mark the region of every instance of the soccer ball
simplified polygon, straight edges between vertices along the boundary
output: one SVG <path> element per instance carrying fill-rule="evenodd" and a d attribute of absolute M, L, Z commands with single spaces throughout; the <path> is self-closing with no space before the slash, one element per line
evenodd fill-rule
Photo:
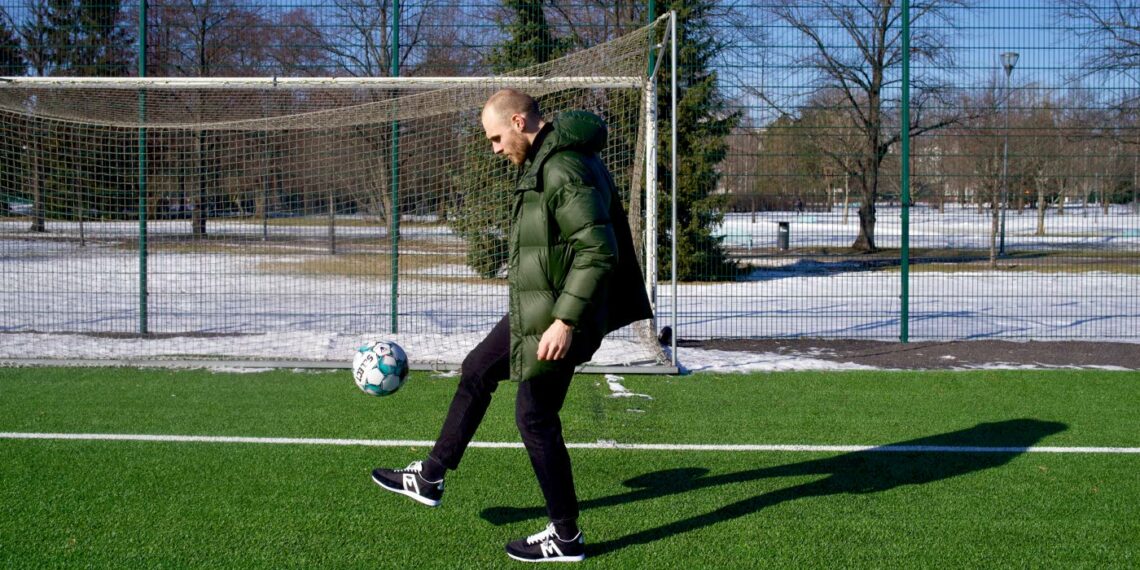
<path fill-rule="evenodd" d="M 405 382 L 409 369 L 407 357 L 403 349 L 392 341 L 377 341 L 358 348 L 354 357 L 352 371 L 356 385 L 367 394 L 375 396 L 389 395 L 397 391 Z"/>

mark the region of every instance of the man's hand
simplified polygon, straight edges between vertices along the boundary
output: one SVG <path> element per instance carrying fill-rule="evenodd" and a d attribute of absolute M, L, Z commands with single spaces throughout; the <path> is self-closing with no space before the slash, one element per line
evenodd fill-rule
<path fill-rule="evenodd" d="M 571 326 L 560 320 L 556 319 L 552 324 L 544 333 L 538 346 L 537 355 L 538 360 L 559 360 L 563 358 L 567 355 L 572 340 L 573 330 Z"/>

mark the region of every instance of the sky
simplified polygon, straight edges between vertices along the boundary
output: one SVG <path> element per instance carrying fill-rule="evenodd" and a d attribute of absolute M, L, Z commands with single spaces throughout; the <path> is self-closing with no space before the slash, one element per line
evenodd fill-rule
<path fill-rule="evenodd" d="M 1122 76 L 1107 81 L 1102 77 L 1075 81 L 1081 69 L 1082 55 L 1080 42 L 1072 22 L 1062 19 L 1054 2 L 1032 1 L 1008 2 L 976 2 L 971 9 L 952 8 L 943 12 L 953 20 L 947 22 L 927 16 L 914 25 L 913 34 L 932 29 L 945 35 L 953 58 L 953 66 L 941 77 L 949 77 L 955 87 L 976 88 L 1004 80 L 999 57 L 1002 52 L 1017 52 L 1020 57 L 1010 78 L 1011 88 L 1064 92 L 1067 88 L 1086 87 L 1113 98 L 1127 89 L 1140 89 L 1140 82 Z M 766 40 L 753 42 L 748 48 L 726 51 L 721 83 L 729 97 L 742 103 L 752 116 L 755 124 L 765 124 L 780 111 L 742 86 L 759 87 L 778 100 L 787 101 L 790 109 L 803 102 L 798 98 L 809 91 L 810 78 L 801 68 L 789 65 L 790 57 L 810 51 L 802 35 L 755 8 L 750 8 L 750 30 L 768 35 Z M 844 53 L 854 54 L 853 41 L 838 28 L 822 32 L 835 44 L 852 46 Z M 938 72 L 929 65 L 916 59 L 912 65 L 912 77 Z M 892 74 L 896 79 L 902 71 L 900 67 Z"/>

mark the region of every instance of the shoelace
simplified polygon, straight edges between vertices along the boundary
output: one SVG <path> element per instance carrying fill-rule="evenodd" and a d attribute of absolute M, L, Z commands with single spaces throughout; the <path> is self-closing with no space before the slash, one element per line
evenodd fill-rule
<path fill-rule="evenodd" d="M 557 536 L 556 533 L 554 524 L 550 523 L 543 531 L 529 536 L 526 541 L 528 545 L 531 545 L 546 541 Z"/>
<path fill-rule="evenodd" d="M 394 470 L 394 472 L 401 473 L 416 473 L 418 474 L 422 472 L 422 461 L 414 461 L 405 468 L 399 469 Z"/>

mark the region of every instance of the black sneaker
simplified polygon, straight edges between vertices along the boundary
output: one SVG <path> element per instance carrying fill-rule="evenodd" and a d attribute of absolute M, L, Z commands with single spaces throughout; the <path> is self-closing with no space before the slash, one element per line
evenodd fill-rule
<path fill-rule="evenodd" d="M 557 535 L 554 524 L 550 523 L 543 531 L 525 538 L 508 543 L 506 547 L 507 554 L 513 559 L 526 562 L 576 562 L 584 560 L 585 556 L 584 538 L 580 530 L 575 537 L 564 541 Z"/>
<path fill-rule="evenodd" d="M 372 480 L 385 489 L 397 493 L 405 495 L 423 504 L 434 507 L 440 505 L 444 487 L 443 479 L 431 483 L 420 476 L 422 469 L 422 461 L 416 461 L 401 469 L 393 469 L 377 468 L 372 471 Z"/>

